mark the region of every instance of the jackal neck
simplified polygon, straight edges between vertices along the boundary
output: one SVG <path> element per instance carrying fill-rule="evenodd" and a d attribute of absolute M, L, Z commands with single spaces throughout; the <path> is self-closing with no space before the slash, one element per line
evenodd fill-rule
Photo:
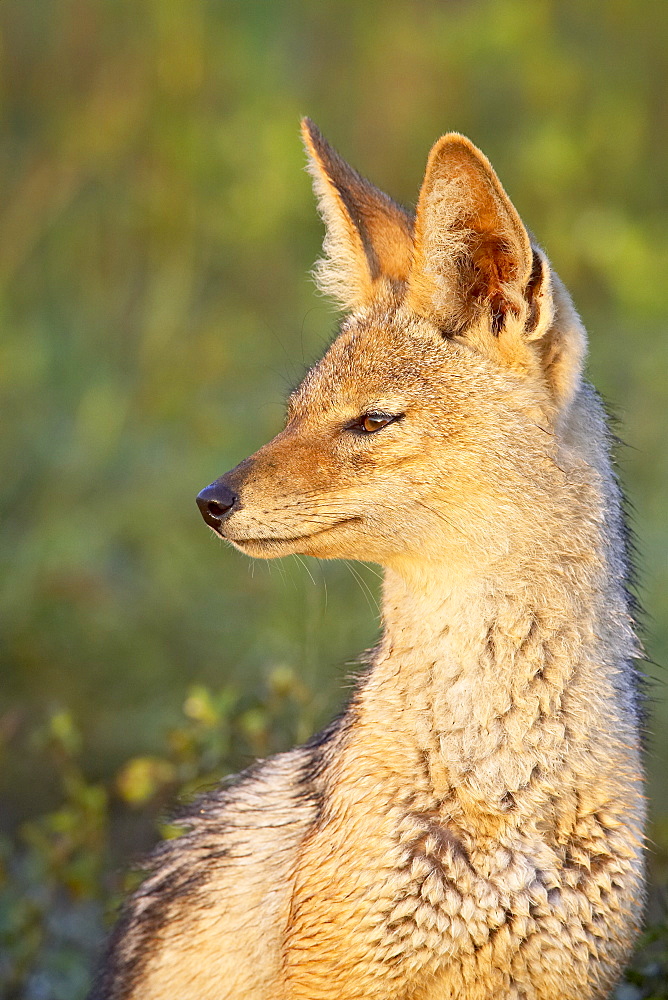
<path fill-rule="evenodd" d="M 362 713 L 413 746 L 426 764 L 429 784 L 436 796 L 456 787 L 458 796 L 487 809 L 503 811 L 529 788 L 535 792 L 537 777 L 546 794 L 552 794 L 567 767 L 584 777 L 591 771 L 623 767 L 623 745 L 633 743 L 627 702 L 633 697 L 623 664 L 634 654 L 634 636 L 621 585 L 612 585 L 596 559 L 582 568 L 580 581 L 547 573 L 537 580 L 535 568 L 528 567 L 525 580 L 515 565 L 511 577 L 469 581 L 458 586 L 435 571 L 409 575 L 388 571 L 384 596 L 385 633 L 359 704 Z"/>

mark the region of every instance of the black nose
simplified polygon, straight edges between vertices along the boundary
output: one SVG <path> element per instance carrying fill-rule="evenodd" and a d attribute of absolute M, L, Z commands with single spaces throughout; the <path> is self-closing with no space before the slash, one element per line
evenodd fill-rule
<path fill-rule="evenodd" d="M 220 481 L 216 481 L 202 490 L 197 497 L 196 501 L 204 521 L 212 528 L 217 530 L 238 502 L 238 495 Z"/>

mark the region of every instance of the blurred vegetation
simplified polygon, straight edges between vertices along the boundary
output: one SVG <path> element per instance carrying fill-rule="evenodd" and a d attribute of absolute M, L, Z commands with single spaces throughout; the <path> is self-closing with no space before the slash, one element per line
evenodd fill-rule
<path fill-rule="evenodd" d="M 321 351 L 335 320 L 306 277 L 322 239 L 297 134 L 298 118 L 308 112 L 349 160 L 401 201 L 414 201 L 430 144 L 448 128 L 466 132 L 489 154 L 515 203 L 571 290 L 591 334 L 590 373 L 621 419 L 621 475 L 634 504 L 650 657 L 660 665 L 668 660 L 668 527 L 665 516 L 668 341 L 665 335 L 668 229 L 666 216 L 668 8 L 660 2 L 583 4 L 575 0 L 387 0 L 383 3 L 235 0 L 10 0 L 0 7 L 0 419 L 0 622 L 0 995 L 26 1000 L 82 997 L 107 919 L 127 883 L 123 874 L 162 831 L 170 804 L 252 760 L 303 739 L 331 716 L 345 695 L 347 665 L 377 634 L 377 577 L 373 568 L 299 561 L 255 565 L 209 538 L 193 503 L 196 492 L 271 436 L 281 424 L 283 396 Z M 650 794 L 654 801 L 651 930 L 619 997 L 668 996 L 664 890 L 668 853 L 668 698 L 660 668 L 651 666 Z"/>

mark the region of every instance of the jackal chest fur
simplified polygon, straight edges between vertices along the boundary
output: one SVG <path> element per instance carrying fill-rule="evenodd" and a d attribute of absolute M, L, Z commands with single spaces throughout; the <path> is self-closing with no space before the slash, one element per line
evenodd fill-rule
<path fill-rule="evenodd" d="M 335 754 L 336 770 L 325 773 L 324 812 L 300 851 L 286 938 L 287 963 L 296 998 L 385 997 L 534 1000 L 579 1000 L 606 995 L 632 945 L 642 909 L 642 788 L 638 755 L 626 740 L 620 695 L 597 676 L 601 640 L 589 629 L 574 628 L 569 614 L 554 614 L 556 596 L 547 584 L 529 610 L 507 594 L 481 598 L 463 585 L 453 591 L 436 574 L 416 593 L 389 571 L 385 594 L 386 636 L 344 719 Z M 606 732 L 617 725 L 621 741 L 612 746 Z M 412 983 L 412 992 L 400 992 L 405 981 Z"/>
<path fill-rule="evenodd" d="M 287 968 L 294 998 L 400 997 L 460 1000 L 554 1000 L 577 1000 L 604 995 L 617 978 L 620 959 L 631 947 L 639 916 L 639 888 L 642 880 L 639 829 L 630 830 L 624 820 L 630 804 L 559 795 L 557 784 L 523 789 L 503 813 L 481 809 L 454 790 L 442 799 L 429 790 L 428 765 L 423 759 L 424 789 L 414 788 L 408 796 L 401 783 L 378 785 L 360 775 L 358 791 L 366 811 L 354 818 L 337 811 L 336 799 L 303 847 L 293 889 L 286 943 Z M 540 813 L 524 814 L 530 799 L 541 804 Z M 568 782 L 569 776 L 562 770 L 558 782 Z M 312 866 L 313 856 L 320 858 L 317 873 Z M 317 939 L 317 956 L 310 946 Z"/>
<path fill-rule="evenodd" d="M 616 922 L 622 930 L 630 903 L 626 886 L 635 851 L 624 835 L 616 836 L 596 816 L 588 818 L 568 843 L 548 847 L 543 836 L 534 839 L 513 829 L 482 842 L 479 833 L 473 838 L 425 814 L 408 813 L 399 825 L 400 850 L 394 881 L 396 897 L 387 913 L 384 945 L 388 961 L 402 959 L 432 973 L 420 995 L 434 997 L 481 998 L 522 995 L 537 997 L 581 997 L 586 970 L 593 959 L 601 960 L 603 930 Z M 519 994 L 513 984 L 525 980 L 532 983 L 532 991 Z M 615 963 L 611 960 L 607 979 L 613 983 Z M 600 987 L 607 977 L 602 973 Z"/>

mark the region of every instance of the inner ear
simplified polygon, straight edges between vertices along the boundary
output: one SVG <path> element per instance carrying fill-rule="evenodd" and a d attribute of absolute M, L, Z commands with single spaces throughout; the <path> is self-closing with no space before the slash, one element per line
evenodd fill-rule
<path fill-rule="evenodd" d="M 498 336 L 503 328 L 507 313 L 519 314 L 518 303 L 515 296 L 509 294 L 509 289 L 514 287 L 517 276 L 517 263 L 516 250 L 505 240 L 493 234 L 485 233 L 478 235 L 474 230 L 470 240 L 470 251 L 463 259 L 461 265 L 461 281 L 464 291 L 479 310 L 488 309 L 490 316 L 490 327 L 494 336 Z"/>
<path fill-rule="evenodd" d="M 466 137 L 450 134 L 440 138 L 431 151 L 416 213 L 414 263 L 409 282 L 408 303 L 417 311 L 435 318 L 443 325 L 461 332 L 483 313 L 488 313 L 490 330 L 497 337 L 503 327 L 508 313 L 519 314 L 522 308 L 523 294 L 531 275 L 533 259 L 528 234 L 487 158 Z"/>

